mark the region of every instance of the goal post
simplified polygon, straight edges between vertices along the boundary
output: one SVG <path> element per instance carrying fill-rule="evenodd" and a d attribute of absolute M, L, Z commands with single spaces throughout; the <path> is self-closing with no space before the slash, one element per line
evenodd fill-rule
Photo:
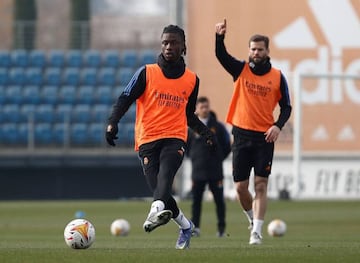
<path fill-rule="evenodd" d="M 305 80 L 319 80 L 323 79 L 332 80 L 344 81 L 349 80 L 356 81 L 360 80 L 360 75 L 348 74 L 306 74 L 301 73 L 297 74 L 294 74 L 293 109 L 293 168 L 293 177 L 296 187 L 294 194 L 295 199 L 301 197 L 301 190 L 303 185 L 302 178 L 303 146 L 303 100 L 304 84 Z M 358 91 L 360 95 L 360 88 Z"/>

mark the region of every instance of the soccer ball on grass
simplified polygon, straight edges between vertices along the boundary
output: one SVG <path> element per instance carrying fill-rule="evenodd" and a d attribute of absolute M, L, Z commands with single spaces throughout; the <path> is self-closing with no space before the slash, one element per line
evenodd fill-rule
<path fill-rule="evenodd" d="M 268 232 L 269 235 L 275 237 L 280 237 L 284 235 L 286 231 L 287 227 L 285 222 L 282 220 L 278 219 L 274 219 L 269 223 L 267 228 Z"/>
<path fill-rule="evenodd" d="M 87 220 L 83 219 L 75 219 L 68 223 L 66 227 L 65 226 L 64 235 L 65 242 L 70 248 L 77 249 L 86 249 L 90 247 L 93 243 L 95 239 L 95 229 L 93 225 Z"/>
<path fill-rule="evenodd" d="M 110 229 L 111 234 L 115 236 L 126 236 L 129 234 L 130 230 L 130 225 L 128 221 L 124 219 L 117 219 L 112 222 Z"/>

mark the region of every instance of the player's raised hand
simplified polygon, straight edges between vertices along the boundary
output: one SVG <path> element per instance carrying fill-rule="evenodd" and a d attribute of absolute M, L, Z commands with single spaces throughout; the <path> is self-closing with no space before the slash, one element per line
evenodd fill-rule
<path fill-rule="evenodd" d="M 220 35 L 224 35 L 226 32 L 226 19 L 223 20 L 225 21 L 216 24 L 215 27 L 216 34 Z"/>

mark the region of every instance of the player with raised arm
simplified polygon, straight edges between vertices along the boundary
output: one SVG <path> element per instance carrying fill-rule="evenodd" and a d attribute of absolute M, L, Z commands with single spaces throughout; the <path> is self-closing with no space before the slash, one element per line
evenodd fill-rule
<path fill-rule="evenodd" d="M 234 89 L 226 120 L 234 126 L 232 132 L 234 136 L 233 151 L 233 176 L 239 201 L 250 223 L 251 234 L 249 244 L 262 244 L 262 228 L 267 206 L 267 192 L 268 178 L 271 172 L 275 142 L 278 138 L 281 130 L 291 115 L 291 107 L 287 82 L 281 71 L 271 66 L 269 54 L 269 37 L 262 35 L 253 35 L 249 41 L 249 61 L 238 60 L 230 55 L 225 48 L 224 40 L 227 28 L 226 20 L 215 25 L 216 37 L 216 56 L 223 67 L 232 76 L 234 83 Z M 254 183 L 255 194 L 254 199 L 248 189 L 250 173 L 253 167 L 255 174 Z M 280 104 L 280 114 L 275 122 L 273 114 L 276 104 Z"/>
<path fill-rule="evenodd" d="M 196 74 L 191 71 L 186 67 L 183 57 L 186 53 L 185 34 L 181 27 L 170 25 L 163 29 L 161 40 L 161 53 L 156 64 L 145 65 L 138 69 L 118 99 L 113 108 L 106 131 L 106 138 L 108 143 L 113 146 L 118 132 L 118 122 L 128 109 L 132 103 L 136 101 L 135 144 L 135 148 L 138 152 L 146 180 L 153 193 L 153 201 L 148 215 L 143 227 L 146 232 L 150 232 L 160 226 L 168 223 L 172 218 L 181 230 L 176 244 L 176 249 L 182 249 L 189 248 L 190 241 L 194 225 L 183 213 L 178 207 L 177 203 L 171 194 L 174 177 L 183 160 L 188 126 L 200 134 L 210 147 L 215 147 L 212 132 L 194 115 L 199 85 L 199 79 Z"/>

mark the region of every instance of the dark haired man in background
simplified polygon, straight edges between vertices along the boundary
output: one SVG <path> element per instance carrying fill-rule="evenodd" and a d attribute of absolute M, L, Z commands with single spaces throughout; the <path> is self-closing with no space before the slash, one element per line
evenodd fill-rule
<path fill-rule="evenodd" d="M 205 97 L 199 97 L 196 104 L 196 110 L 195 112 L 198 117 L 211 131 L 217 139 L 217 147 L 215 152 L 210 152 L 206 144 L 197 133 L 189 129 L 188 144 L 188 155 L 191 159 L 192 165 L 192 220 L 195 226 L 194 232 L 194 236 L 200 236 L 200 222 L 203 194 L 207 184 L 212 194 L 216 205 L 217 225 L 217 235 L 220 237 L 224 236 L 226 227 L 225 216 L 226 209 L 223 188 L 223 160 L 227 157 L 231 150 L 230 137 L 224 125 L 217 120 L 215 113 L 211 111 L 209 99 Z"/>

